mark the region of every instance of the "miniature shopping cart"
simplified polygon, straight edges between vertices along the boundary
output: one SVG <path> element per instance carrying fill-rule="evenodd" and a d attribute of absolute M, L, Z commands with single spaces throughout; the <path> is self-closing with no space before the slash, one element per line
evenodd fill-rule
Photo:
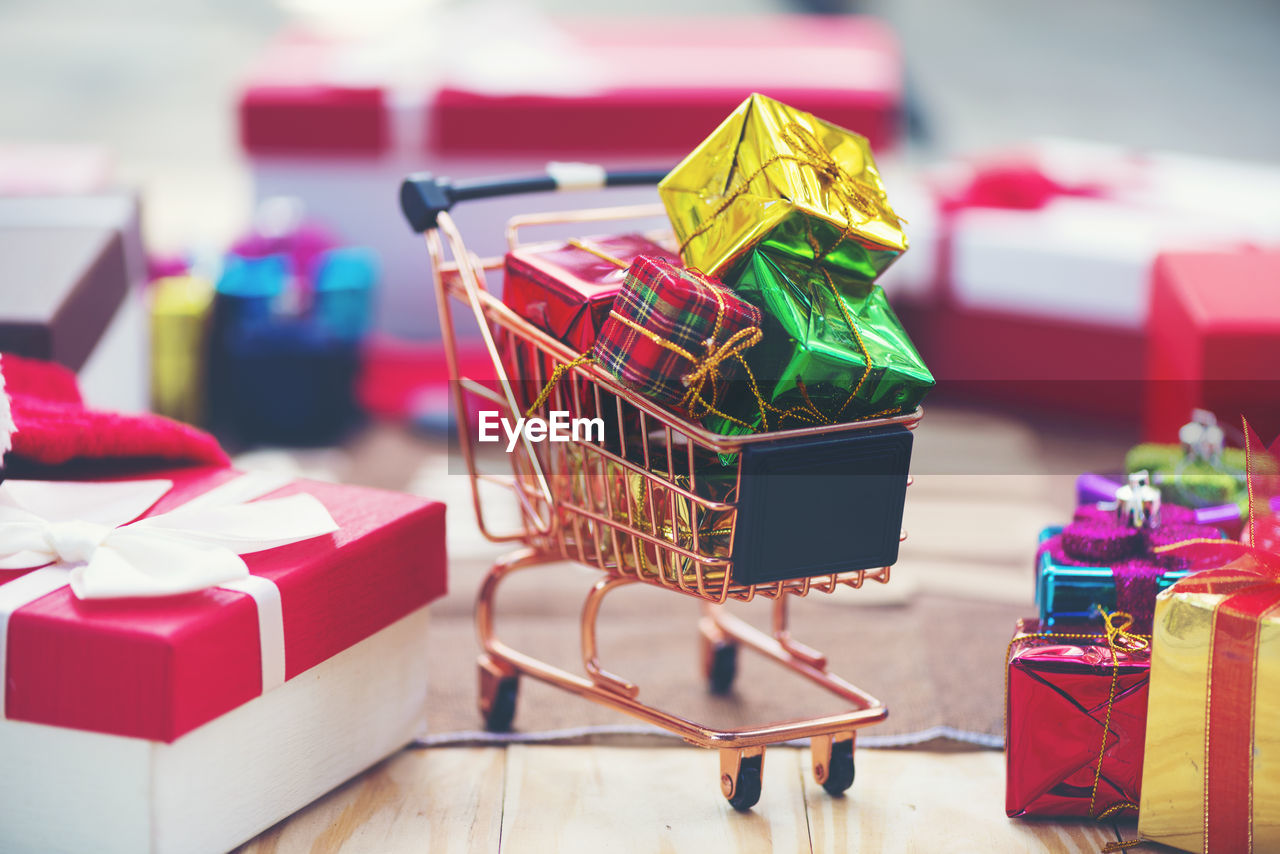
<path fill-rule="evenodd" d="M 468 251 L 449 212 L 458 201 L 568 188 L 554 177 L 452 183 L 426 175 L 413 175 L 401 187 L 401 206 L 414 231 L 424 234 L 432 264 L 445 349 L 452 378 L 460 449 L 472 479 L 473 505 L 486 538 L 524 546 L 492 566 L 477 596 L 476 621 L 483 652 L 479 659 L 479 706 L 488 730 L 505 731 L 512 724 L 520 675 L 528 675 L 672 731 L 692 744 L 720 750 L 721 789 L 735 809 L 749 809 L 760 798 L 765 745 L 801 738 L 811 739 L 813 775 L 831 794 L 841 794 L 854 780 L 855 731 L 885 719 L 888 710 L 881 702 L 828 670 L 824 655 L 791 639 L 787 615 L 788 598 L 887 581 L 898 551 L 913 429 L 921 419 L 921 409 L 895 417 L 731 437 L 714 434 L 628 390 L 599 368 L 511 310 L 486 287 L 486 273 L 502 268 L 502 258 L 483 259 Z M 847 713 L 734 730 L 715 730 L 641 703 L 640 687 L 603 669 L 597 657 L 596 621 L 603 598 L 612 590 L 642 582 L 703 601 L 702 666 L 712 692 L 727 693 L 734 679 L 738 646 L 745 645 L 801 674 L 851 704 Z M 582 606 L 581 620 L 582 675 L 549 665 L 503 643 L 494 633 L 494 596 L 501 582 L 514 572 L 568 560 L 603 571 Z M 524 413 L 560 368 L 537 415 L 558 411 L 602 424 L 604 433 L 584 431 L 570 442 L 521 442 L 509 453 L 511 473 L 486 474 L 469 395 L 513 420 Z M 507 225 L 509 247 L 520 247 L 521 229 L 536 225 L 587 225 L 659 215 L 661 208 L 650 206 L 518 216 Z M 454 312 L 457 304 L 470 311 L 493 363 L 496 381 L 483 382 L 461 376 Z M 510 491 L 519 509 L 516 531 L 498 532 L 480 494 L 486 482 Z M 728 600 L 750 601 L 760 596 L 774 601 L 772 633 L 767 635 L 721 609 Z M 598 187 L 655 184 L 662 173 L 598 171 Z"/>

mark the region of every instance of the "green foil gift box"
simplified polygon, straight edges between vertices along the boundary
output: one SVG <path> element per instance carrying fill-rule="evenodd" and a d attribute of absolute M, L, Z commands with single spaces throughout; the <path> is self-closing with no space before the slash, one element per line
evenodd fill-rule
<path fill-rule="evenodd" d="M 744 353 L 746 379 L 735 381 L 721 409 L 703 420 L 708 429 L 727 435 L 840 423 L 892 415 L 914 409 L 936 382 L 877 285 L 848 280 L 806 261 L 758 249 L 748 255 L 736 277 L 728 283 L 739 296 L 762 309 L 762 341 Z"/>
<path fill-rule="evenodd" d="M 659 191 L 675 231 L 686 266 L 723 278 L 735 271 L 752 249 L 761 247 L 775 255 L 813 261 L 837 274 L 862 282 L 871 282 L 908 247 L 902 224 L 889 205 L 866 138 L 758 94 L 753 94 L 659 184 Z"/>

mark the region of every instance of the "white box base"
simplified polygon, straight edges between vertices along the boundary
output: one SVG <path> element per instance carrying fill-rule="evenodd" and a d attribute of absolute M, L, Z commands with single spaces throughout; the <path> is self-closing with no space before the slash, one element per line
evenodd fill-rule
<path fill-rule="evenodd" d="M 139 288 L 131 287 L 92 352 L 77 374 L 82 395 L 89 407 L 131 413 L 142 413 L 150 410 L 150 326 L 146 301 Z"/>
<path fill-rule="evenodd" d="M 427 609 L 423 608 L 270 692 L 168 744 L 13 721 L 0 721 L 0 756 L 4 757 L 5 774 L 0 774 L 0 850 L 10 854 L 82 854 L 216 854 L 236 847 L 411 741 L 426 725 Z"/>
<path fill-rule="evenodd" d="M 1102 326 L 1141 333 L 1147 321 L 1151 266 L 1160 251 L 1236 250 L 1244 244 L 1270 245 L 1280 239 L 1280 169 L 1274 164 L 1239 163 L 1215 158 L 1159 152 L 1135 152 L 1112 145 L 1050 138 L 1033 144 L 1028 152 L 1049 176 L 1066 185 L 1102 183 L 1108 188 L 1101 198 L 1067 196 L 1055 198 L 1039 210 L 973 208 L 957 215 L 952 235 L 951 284 L 954 300 L 963 307 Z"/>

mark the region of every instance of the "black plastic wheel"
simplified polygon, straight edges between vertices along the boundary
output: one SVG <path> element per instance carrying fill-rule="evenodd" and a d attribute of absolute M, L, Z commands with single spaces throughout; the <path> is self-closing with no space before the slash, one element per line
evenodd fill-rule
<path fill-rule="evenodd" d="M 754 756 L 741 759 L 737 778 L 735 782 L 733 795 L 728 798 L 730 804 L 735 810 L 744 811 L 751 809 L 760 799 L 762 788 L 762 756 Z"/>
<path fill-rule="evenodd" d="M 726 695 L 730 693 L 737 673 L 738 645 L 730 642 L 721 641 L 714 643 L 710 655 L 710 661 L 707 676 L 709 692 L 716 695 Z"/>
<path fill-rule="evenodd" d="M 853 741 L 833 742 L 831 755 L 828 763 L 827 778 L 822 784 L 824 789 L 832 796 L 840 796 L 853 784 L 855 777 L 855 767 L 853 755 L 854 745 Z"/>
<path fill-rule="evenodd" d="M 498 681 L 493 698 L 488 710 L 484 715 L 484 725 L 486 730 L 490 732 L 505 732 L 510 731 L 516 710 L 519 682 L 517 676 L 503 678 Z"/>

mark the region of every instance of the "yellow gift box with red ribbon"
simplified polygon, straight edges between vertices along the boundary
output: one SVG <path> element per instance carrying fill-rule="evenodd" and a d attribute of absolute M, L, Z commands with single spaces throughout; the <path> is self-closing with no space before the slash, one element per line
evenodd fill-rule
<path fill-rule="evenodd" d="M 1261 528 L 1275 518 L 1251 512 L 1249 543 L 1191 541 L 1167 547 L 1202 570 L 1176 583 L 1158 597 L 1154 621 L 1148 715 L 1138 831 L 1144 839 L 1189 851 L 1228 854 L 1280 851 L 1280 550 Z M 1251 511 L 1266 506 L 1268 496 L 1276 492 L 1278 441 L 1266 452 L 1245 424 Z"/>

